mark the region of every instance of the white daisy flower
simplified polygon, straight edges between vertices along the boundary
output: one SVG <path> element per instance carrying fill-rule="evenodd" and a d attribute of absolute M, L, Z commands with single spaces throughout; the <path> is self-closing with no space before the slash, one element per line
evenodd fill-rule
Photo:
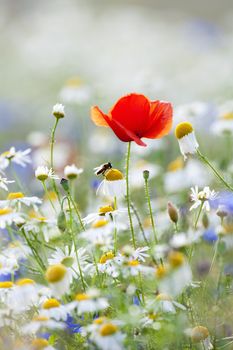
<path fill-rule="evenodd" d="M 213 190 L 209 190 L 211 189 L 207 186 L 201 191 L 198 190 L 198 186 L 193 187 L 191 189 L 191 201 L 195 203 L 191 206 L 190 211 L 197 208 L 202 205 L 202 209 L 205 209 L 206 211 L 210 211 L 210 201 L 216 199 L 218 193 Z"/>
<path fill-rule="evenodd" d="M 20 150 L 16 151 L 15 147 L 11 147 L 10 150 L 7 151 L 1 154 L 1 158 L 4 158 L 5 160 L 4 168 L 5 168 L 12 162 L 23 167 L 27 166 L 26 165 L 31 163 L 31 158 L 28 156 L 30 152 L 31 154 L 31 149 L 29 148 L 23 151 Z"/>
<path fill-rule="evenodd" d="M 65 114 L 64 106 L 62 104 L 58 103 L 54 105 L 53 108 L 52 113 L 57 119 L 64 118 Z"/>
<path fill-rule="evenodd" d="M 126 182 L 123 175 L 119 170 L 111 168 L 106 173 L 105 171 L 104 179 L 100 184 L 97 190 L 97 194 L 101 194 L 105 196 L 113 197 L 117 197 L 118 198 L 124 196 L 126 193 Z"/>
<path fill-rule="evenodd" d="M 6 304 L 9 302 L 7 301 L 9 296 L 12 292 L 14 288 L 14 285 L 12 281 L 5 281 L 1 282 L 0 280 L 0 302 L 4 304 Z"/>
<path fill-rule="evenodd" d="M 60 178 L 56 175 L 55 175 L 53 170 L 48 168 L 47 166 L 38 166 L 36 170 L 35 171 L 35 176 L 38 180 L 43 181 L 47 180 L 48 178 L 53 179 L 58 179 Z"/>
<path fill-rule="evenodd" d="M 68 292 L 70 288 L 70 284 L 72 280 L 70 269 L 68 269 L 62 264 L 55 264 L 48 267 L 46 272 L 45 277 L 48 282 L 51 289 L 53 291 L 53 295 L 58 298 L 64 295 Z"/>
<path fill-rule="evenodd" d="M 78 168 L 73 164 L 71 165 L 67 165 L 64 169 L 64 173 L 65 177 L 66 177 L 71 180 L 74 179 L 76 179 L 82 172 L 83 174 L 83 170 L 82 168 Z"/>
<path fill-rule="evenodd" d="M 78 315 L 81 315 L 86 312 L 92 312 L 92 313 L 100 311 L 105 309 L 110 306 L 106 298 L 100 296 L 100 292 L 96 289 L 91 289 L 84 293 L 80 293 L 75 296 L 75 301 L 71 302 L 68 306 L 70 310 L 74 309 L 76 310 Z"/>
<path fill-rule="evenodd" d="M 38 289 L 36 283 L 31 279 L 27 278 L 23 278 L 18 280 L 17 279 L 15 287 L 13 291 L 10 295 L 8 299 L 8 307 L 16 313 L 20 313 L 24 311 L 29 310 L 33 305 L 37 304 L 38 300 Z"/>
<path fill-rule="evenodd" d="M 41 349 L 46 350 L 57 350 L 52 346 L 50 346 L 48 341 L 46 339 L 42 338 L 36 338 L 32 340 L 31 345 L 29 348 L 25 349 L 25 347 L 21 349 L 21 348 L 18 350 L 37 350 Z"/>
<path fill-rule="evenodd" d="M 5 251 L 4 253 L 0 254 L 0 275 L 6 275 L 14 273 L 15 271 L 19 269 L 19 266 L 17 261 L 15 257 L 5 255 Z"/>
<path fill-rule="evenodd" d="M 181 153 L 184 157 L 184 159 L 186 159 L 188 155 L 197 153 L 197 148 L 198 150 L 199 145 L 196 139 L 194 131 L 191 123 L 187 122 L 182 122 L 176 126 L 175 135 L 178 140 Z"/>
<path fill-rule="evenodd" d="M 6 208 L 0 208 L 0 229 L 4 229 L 8 226 L 11 226 L 14 222 L 20 218 L 21 218 L 20 214 L 13 211 L 13 209 L 8 207 L 4 207 Z"/>
<path fill-rule="evenodd" d="M 83 219 L 83 223 L 86 225 L 91 223 L 97 220 L 102 218 L 100 217 L 105 217 L 108 221 L 110 217 L 111 218 L 118 216 L 119 214 L 123 214 L 127 213 L 127 208 L 122 208 L 114 209 L 111 205 L 107 205 L 99 208 L 98 212 L 89 214 L 85 217 Z"/>
<path fill-rule="evenodd" d="M 7 247 L 4 251 L 5 255 L 10 258 L 14 258 L 17 260 L 25 259 L 31 252 L 31 250 L 27 245 L 20 241 L 15 240 L 15 241 L 10 242 Z"/>
<path fill-rule="evenodd" d="M 65 328 L 65 324 L 62 322 L 60 322 L 50 319 L 47 317 L 39 314 L 30 322 L 26 325 L 21 328 L 23 334 L 35 334 L 43 328 L 44 329 L 45 328 L 55 330 L 60 330 Z"/>
<path fill-rule="evenodd" d="M 14 183 L 16 181 L 11 180 L 7 180 L 7 178 L 2 177 L 0 173 L 0 188 L 1 188 L 6 191 L 8 191 L 8 186 L 6 186 L 10 183 Z"/>
<path fill-rule="evenodd" d="M 39 315 L 54 319 L 57 321 L 61 321 L 59 320 L 66 321 L 69 313 L 69 311 L 66 305 L 62 305 L 58 300 L 54 298 L 49 298 L 51 299 L 46 299 L 43 303 L 42 308 Z"/>
<path fill-rule="evenodd" d="M 87 275 L 91 273 L 92 275 L 93 268 L 93 264 L 87 262 L 89 258 L 89 256 L 88 256 L 85 248 L 81 248 L 77 249 L 78 261 L 77 260 L 76 254 L 74 246 L 73 245 L 70 249 L 67 245 L 64 249 L 58 248 L 56 248 L 56 250 L 51 256 L 48 260 L 49 264 L 52 265 L 61 264 L 65 266 L 69 270 L 71 278 L 77 278 L 79 275 L 78 262 L 83 273 L 87 274 Z"/>
<path fill-rule="evenodd" d="M 186 310 L 186 307 L 172 299 L 169 295 L 162 293 L 161 293 L 156 296 L 155 300 L 148 300 L 147 305 L 148 308 L 157 312 L 161 311 L 167 313 L 165 312 L 172 313 L 176 313 L 176 308 L 183 310 Z"/>
<path fill-rule="evenodd" d="M 98 269 L 101 273 L 105 273 L 115 278 L 119 275 L 119 267 L 122 263 L 123 261 L 123 257 L 120 255 L 115 256 L 113 252 L 111 251 L 107 251 L 109 252 L 104 253 L 101 257 L 98 264 Z"/>
<path fill-rule="evenodd" d="M 29 197 L 25 196 L 22 192 L 12 192 L 10 193 L 9 193 L 6 200 L 4 200 L 0 201 L 0 207 L 10 206 L 14 206 L 13 207 L 17 205 L 23 204 L 27 206 L 33 206 L 34 210 L 37 210 L 37 206 L 41 204 L 42 204 L 42 200 L 35 196 Z"/>

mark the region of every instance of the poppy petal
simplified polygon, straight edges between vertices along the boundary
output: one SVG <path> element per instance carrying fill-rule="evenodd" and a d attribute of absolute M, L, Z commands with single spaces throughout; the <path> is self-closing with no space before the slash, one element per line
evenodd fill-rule
<path fill-rule="evenodd" d="M 135 93 L 131 93 L 119 99 L 109 112 L 109 114 L 112 118 L 112 120 L 116 120 L 123 126 L 128 130 L 132 131 L 134 134 L 142 136 L 141 133 L 145 126 L 149 121 L 150 105 L 150 101 L 143 95 Z"/>
<path fill-rule="evenodd" d="M 91 108 L 91 118 L 94 123 L 98 126 L 102 126 L 109 127 L 109 126 L 105 119 L 105 114 L 96 106 L 95 106 Z"/>
<path fill-rule="evenodd" d="M 137 135 L 130 130 L 128 129 L 124 126 L 118 121 L 113 119 L 108 119 L 108 121 L 107 121 L 110 127 L 116 135 L 120 140 L 126 142 L 135 141 L 138 145 L 143 146 L 145 147 L 146 145 Z"/>
<path fill-rule="evenodd" d="M 160 138 L 168 134 L 171 129 L 172 125 L 172 117 L 173 111 L 171 103 L 160 101 L 153 101 L 152 103 L 151 101 L 150 116 L 150 122 L 147 131 L 144 132 L 143 137 L 150 138 Z"/>

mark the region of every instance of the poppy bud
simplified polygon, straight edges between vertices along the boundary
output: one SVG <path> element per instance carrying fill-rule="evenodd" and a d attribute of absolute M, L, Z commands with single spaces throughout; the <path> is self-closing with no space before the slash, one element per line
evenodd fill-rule
<path fill-rule="evenodd" d="M 172 222 L 174 222 L 176 224 L 178 221 L 178 211 L 176 207 L 170 202 L 168 202 L 167 207 L 168 214 Z"/>
<path fill-rule="evenodd" d="M 217 208 L 216 215 L 218 216 L 222 219 L 228 215 L 228 213 L 225 206 L 223 205 L 219 205 L 218 210 Z"/>
<path fill-rule="evenodd" d="M 57 218 L 57 225 L 60 231 L 64 232 L 66 229 L 66 218 L 65 214 L 63 210 L 61 210 Z"/>
<path fill-rule="evenodd" d="M 148 180 L 149 178 L 149 174 L 151 173 L 147 170 L 144 170 L 143 172 L 143 176 L 145 180 Z"/>
<path fill-rule="evenodd" d="M 60 182 L 61 185 L 66 192 L 70 191 L 69 190 L 69 184 L 67 179 L 63 178 L 62 178 Z"/>

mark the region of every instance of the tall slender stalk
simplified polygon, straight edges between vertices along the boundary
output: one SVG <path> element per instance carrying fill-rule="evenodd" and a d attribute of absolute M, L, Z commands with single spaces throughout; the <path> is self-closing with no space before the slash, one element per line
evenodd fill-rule
<path fill-rule="evenodd" d="M 134 249 L 136 249 L 136 245 L 135 234 L 134 230 L 132 217 L 130 207 L 130 198 L 129 181 L 129 170 L 130 156 L 131 146 L 131 142 L 128 142 L 128 145 L 126 157 L 126 197 L 128 213 L 129 220 L 131 233 Z"/>
<path fill-rule="evenodd" d="M 148 205 L 149 213 L 152 227 L 154 238 L 155 244 L 159 243 L 158 242 L 157 234 L 154 220 L 153 215 L 152 209 L 150 196 L 149 192 L 148 179 L 145 175 L 144 177 L 145 181 L 145 192 Z"/>
<path fill-rule="evenodd" d="M 54 170 L 54 151 L 55 135 L 56 129 L 58 124 L 59 118 L 55 118 L 56 120 L 51 132 L 51 136 L 50 153 L 50 165 L 53 172 Z M 56 183 L 54 179 L 52 179 L 52 182 L 53 188 L 57 196 L 60 203 L 60 197 L 59 192 L 57 188 Z"/>
<path fill-rule="evenodd" d="M 229 190 L 233 191 L 233 188 L 224 178 L 218 171 L 202 153 L 197 149 L 197 153 L 202 161 L 206 164 L 211 168 L 215 175 Z"/>

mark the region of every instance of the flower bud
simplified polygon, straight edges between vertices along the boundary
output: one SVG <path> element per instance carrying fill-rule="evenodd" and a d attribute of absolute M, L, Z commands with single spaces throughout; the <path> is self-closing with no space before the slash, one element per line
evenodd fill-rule
<path fill-rule="evenodd" d="M 60 231 L 63 232 L 66 230 L 66 218 L 65 214 L 63 210 L 61 210 L 57 218 L 57 225 Z"/>
<path fill-rule="evenodd" d="M 145 180 L 148 180 L 149 178 L 149 174 L 150 174 L 149 170 L 144 170 L 143 172 L 143 176 Z"/>
<path fill-rule="evenodd" d="M 176 207 L 170 202 L 168 202 L 167 207 L 168 214 L 172 222 L 174 222 L 176 224 L 178 221 L 178 211 Z"/>
<path fill-rule="evenodd" d="M 64 110 L 64 106 L 61 104 L 57 103 L 57 104 L 53 106 L 53 110 L 52 112 L 55 118 L 60 119 L 60 118 L 64 118 L 65 114 Z"/>
<path fill-rule="evenodd" d="M 217 211 L 216 210 L 216 215 L 220 217 L 222 219 L 228 215 L 228 213 L 226 207 L 223 205 L 219 205 Z"/>
<path fill-rule="evenodd" d="M 67 179 L 63 178 L 62 178 L 60 182 L 61 185 L 66 192 L 70 191 L 69 190 L 69 184 Z"/>

